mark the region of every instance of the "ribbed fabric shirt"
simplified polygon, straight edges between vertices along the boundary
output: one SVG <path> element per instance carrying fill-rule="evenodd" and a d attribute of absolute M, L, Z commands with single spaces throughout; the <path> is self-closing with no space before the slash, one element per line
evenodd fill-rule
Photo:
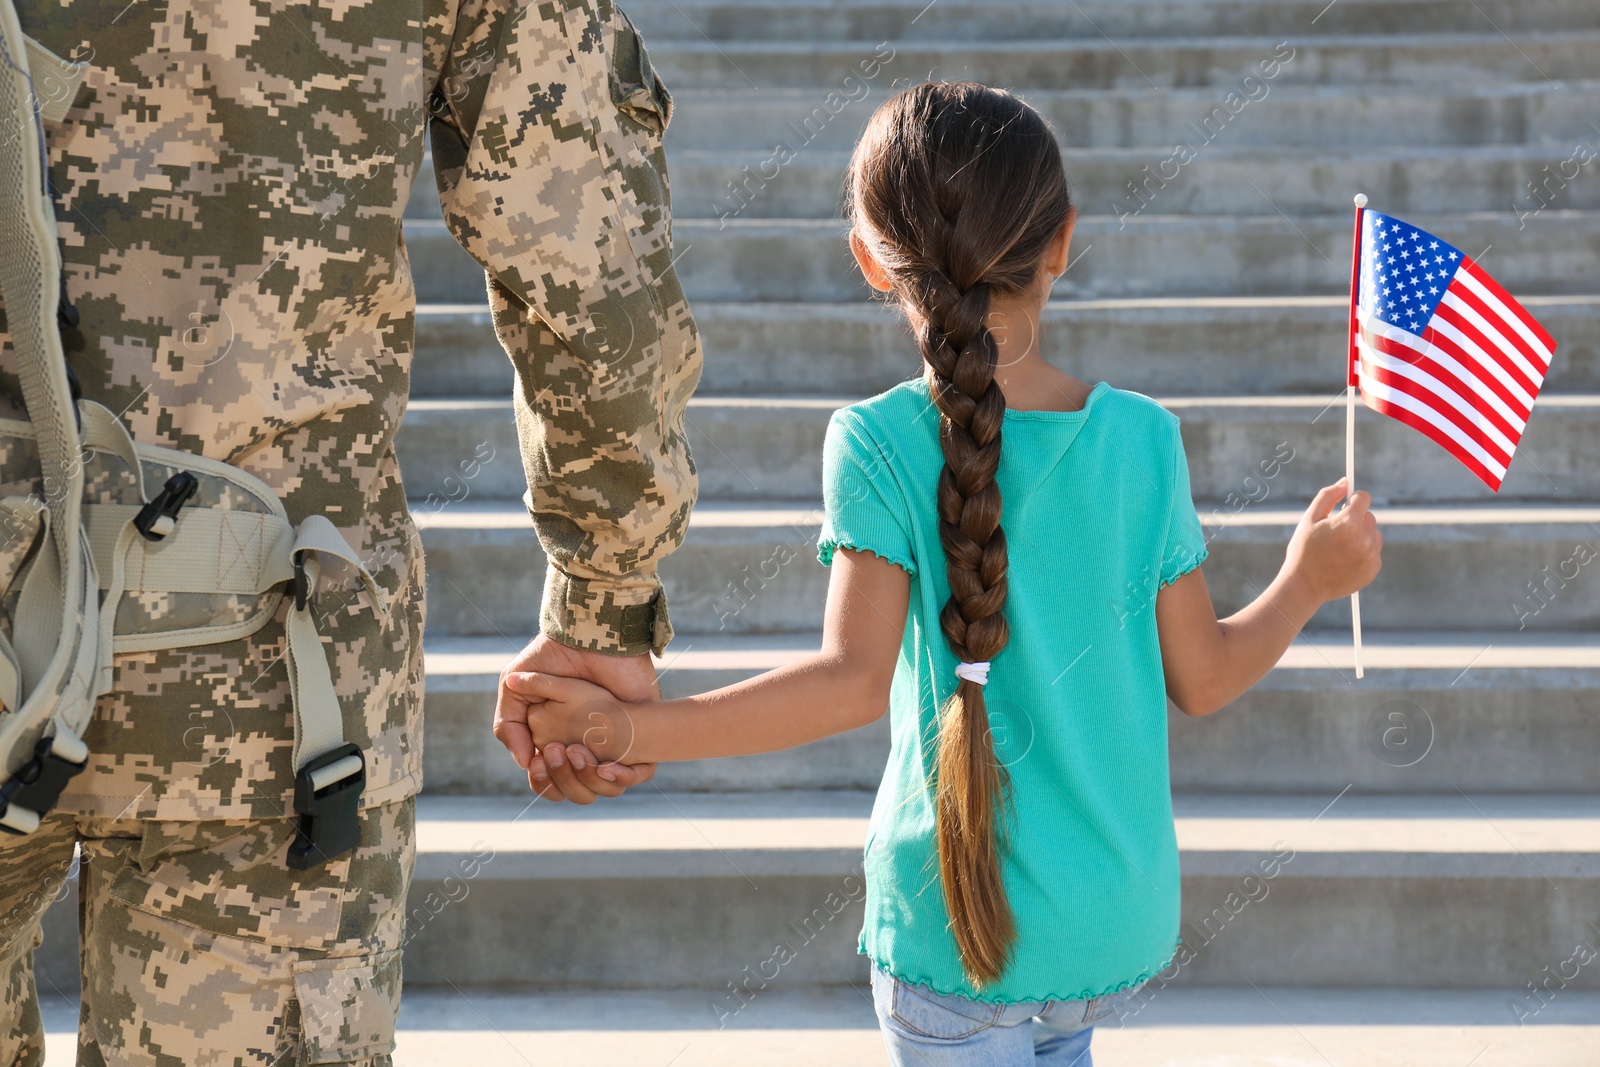
<path fill-rule="evenodd" d="M 872 552 L 911 575 L 910 605 L 890 699 L 892 748 L 871 818 L 865 857 L 867 896 L 861 950 L 895 977 L 940 991 L 1001 1003 L 1082 999 L 1118 991 L 1152 976 L 1171 960 L 1178 940 L 1180 877 L 1169 785 L 1165 686 L 1154 609 L 1158 590 L 1199 565 L 1206 555 L 1176 418 L 1147 397 L 1098 384 L 1077 412 L 1006 411 L 998 477 L 1009 556 L 1008 644 L 993 660 L 985 695 L 997 755 L 1010 776 L 1002 824 L 1002 875 L 1020 934 L 1007 969 L 998 981 L 978 990 L 964 977 L 939 880 L 933 791 L 938 709 L 955 688 L 957 663 L 938 621 L 950 593 L 936 510 L 936 486 L 944 461 L 938 440 L 939 415 L 923 382 L 914 380 L 835 413 L 826 436 L 824 470 L 826 520 L 818 554 L 827 565 L 838 548 Z"/>

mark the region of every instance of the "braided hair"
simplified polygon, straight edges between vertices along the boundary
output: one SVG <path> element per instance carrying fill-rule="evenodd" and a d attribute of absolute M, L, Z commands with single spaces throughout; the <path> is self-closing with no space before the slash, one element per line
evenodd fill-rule
<path fill-rule="evenodd" d="M 906 312 L 918 341 L 930 395 L 940 414 L 940 443 L 945 461 L 936 489 L 940 536 L 951 594 L 941 613 L 941 629 L 961 662 L 987 662 L 1006 647 L 1007 550 L 998 482 L 1005 398 L 996 380 L 997 344 L 986 323 L 992 296 L 1026 292 L 1038 283 L 1042 259 L 1072 209 L 1058 143 L 1041 117 L 1011 93 L 974 83 L 926 83 L 899 93 L 876 112 L 856 150 L 846 178 L 845 197 L 852 227 L 888 275 L 893 297 Z M 963 678 L 939 712 L 935 788 L 938 854 L 944 896 L 965 973 L 978 987 L 997 980 L 1008 962 L 1017 931 L 999 868 L 1000 813 L 1008 778 L 994 751 L 982 684 Z"/>

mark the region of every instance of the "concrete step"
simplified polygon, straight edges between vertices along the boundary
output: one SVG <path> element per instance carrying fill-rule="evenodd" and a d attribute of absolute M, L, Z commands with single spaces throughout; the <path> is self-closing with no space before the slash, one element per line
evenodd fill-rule
<path fill-rule="evenodd" d="M 424 797 L 419 807 L 418 856 L 406 963 L 408 982 L 415 986 L 513 983 L 549 987 L 723 987 L 771 956 L 779 940 L 796 950 L 783 973 L 795 985 L 857 982 L 861 853 L 872 796 L 868 793 L 672 794 L 646 788 L 635 797 L 586 809 L 514 798 Z M 1453 792 L 1437 796 L 1180 796 L 1174 801 L 1184 877 L 1184 936 L 1197 951 L 1192 980 L 1207 985 L 1243 983 L 1359 987 L 1387 982 L 1419 987 L 1516 987 L 1567 959 L 1600 912 L 1600 859 L 1592 851 L 1600 826 L 1600 799 L 1590 796 L 1501 797 Z M 1257 902 L 1230 914 L 1226 900 L 1242 906 L 1240 886 L 1248 874 Z M 1586 967 L 1568 985 L 1600 989 L 1600 971 Z M 1260 879 L 1258 863 L 1282 856 L 1276 878 Z"/>
<path fill-rule="evenodd" d="M 583 808 L 525 798 L 422 797 L 418 806 L 417 858 L 405 932 L 407 986 L 716 989 L 743 982 L 784 942 L 792 955 L 782 971 L 789 988 L 859 982 L 863 965 L 855 950 L 862 900 L 861 860 L 872 793 L 674 794 L 646 786 L 623 800 Z M 1600 800 L 1591 795 L 1496 796 L 1459 791 L 1438 795 L 1177 795 L 1173 801 L 1183 874 L 1183 938 L 1196 956 L 1178 971 L 1188 983 L 1366 988 L 1383 981 L 1411 988 L 1516 988 L 1562 970 L 1567 993 L 1600 988 L 1600 970 L 1564 966 L 1579 941 L 1591 943 L 1600 902 L 1600 859 L 1592 850 L 1600 825 Z M 48 917 L 45 945 L 36 956 L 45 990 L 70 993 L 74 948 L 74 884 Z M 734 1013 L 742 1002 L 730 988 L 723 1008 Z"/>
<path fill-rule="evenodd" d="M 1287 40 L 1281 36 L 1133 38 L 1115 41 L 1099 36 L 1012 41 L 920 40 L 747 40 L 661 39 L 650 43 L 651 58 L 667 85 L 730 89 L 803 87 L 850 92 L 863 78 L 938 78 L 1041 88 L 1146 88 L 1214 86 L 1220 98 L 1248 75 L 1281 84 L 1431 84 L 1443 81 L 1506 82 L 1595 77 L 1594 55 L 1600 30 L 1503 34 L 1483 25 L 1477 32 L 1455 34 L 1325 35 Z"/>
<path fill-rule="evenodd" d="M 1147 988 L 1145 998 L 1096 1028 L 1093 1056 L 1106 1067 L 1186 1067 L 1200 1062 L 1211 1067 L 1327 1067 L 1331 1064 L 1371 1067 L 1521 1067 L 1591 1067 L 1593 1044 L 1600 1039 L 1600 997 L 1586 991 L 1562 990 L 1531 1017 L 1512 1012 L 1530 995 L 1524 990 L 1317 989 L 1200 987 L 1177 983 Z M 408 987 L 401 1004 L 395 1064 L 404 1067 L 470 1062 L 478 1067 L 515 1067 L 560 1062 L 709 1067 L 887 1067 L 887 1060 L 873 1010 L 863 964 L 862 975 L 848 986 L 803 987 L 778 979 L 755 991 L 732 1018 L 715 1010 L 727 989 L 524 991 Z M 42 1007 L 48 1036 L 45 1067 L 73 1067 L 77 1000 L 50 995 Z"/>
<path fill-rule="evenodd" d="M 1166 214 L 1260 214 L 1264 197 L 1287 214 L 1320 214 L 1359 189 L 1392 213 L 1424 211 L 1542 211 L 1547 204 L 1578 211 L 1600 209 L 1600 182 L 1575 181 L 1583 169 L 1571 146 L 1438 146 L 1327 150 L 1287 156 L 1281 147 L 1220 147 L 1179 155 L 1170 145 L 1129 149 L 1069 149 L 1066 173 L 1083 210 L 1122 216 L 1150 211 Z M 681 149 L 669 155 L 674 218 L 735 219 L 834 218 L 840 211 L 840 189 L 850 157 L 847 150 L 810 150 L 783 164 L 773 157 L 773 145 L 748 149 Z M 438 199 L 430 162 L 422 166 L 405 218 L 438 218 Z M 1202 138 L 1190 135 L 1190 146 L 1199 149 Z"/>
<path fill-rule="evenodd" d="M 1105 1065 L 1242 1067 L 1269 1063 L 1276 1067 L 1328 1067 L 1329 1062 L 1374 1067 L 1459 1067 L 1477 1055 L 1474 1067 L 1498 1067 L 1533 1062 L 1553 1067 L 1586 1065 L 1600 1032 L 1600 996 L 1568 990 L 1519 1029 L 1508 1006 L 1528 995 L 1524 990 L 1477 991 L 1237 989 L 1168 986 L 1096 1028 L 1094 1059 Z M 467 1059 L 481 1067 L 520 1067 L 544 1061 L 594 1062 L 597 1054 L 615 1063 L 758 1067 L 825 1064 L 835 1067 L 885 1067 L 887 1062 L 864 978 L 849 987 L 808 990 L 772 982 L 729 1020 L 714 1010 L 721 989 L 677 992 L 507 994 L 472 990 L 413 993 L 403 1002 L 397 1064 L 402 1067 Z"/>
<path fill-rule="evenodd" d="M 1593 507 L 1379 508 L 1378 519 L 1385 524 L 1385 572 L 1362 594 L 1363 624 L 1371 632 L 1449 629 L 1466 633 L 1520 628 L 1539 633 L 1600 629 L 1600 585 L 1589 574 L 1599 543 L 1600 511 Z M 818 507 L 752 507 L 702 502 L 696 509 L 684 544 L 662 569 L 675 624 L 684 633 L 779 634 L 814 629 L 822 618 L 828 572 L 814 558 L 821 517 Z M 535 630 L 544 564 L 525 512 L 512 502 L 476 504 L 467 502 L 416 514 L 428 562 L 430 622 L 435 634 L 496 635 L 520 642 Z M 1236 513 L 1201 505 L 1210 551 L 1205 575 L 1220 613 L 1246 605 L 1276 574 L 1299 508 L 1249 506 Z M 1348 628 L 1348 605 L 1342 601 L 1324 606 L 1313 625 L 1328 629 Z M 1133 603 L 1105 610 L 1139 610 Z"/>
<path fill-rule="evenodd" d="M 1600 996 L 1570 990 L 1519 1029 L 1509 1009 L 1526 991 L 1211 989 L 1169 985 L 1097 1028 L 1093 1046 L 1097 1064 L 1173 1067 L 1203 1063 L 1212 1067 L 1327 1067 L 1330 1063 L 1393 1067 L 1459 1067 L 1478 1055 L 1473 1067 L 1498 1067 L 1535 1062 L 1552 1067 L 1586 1066 L 1600 1032 Z M 775 982 L 754 994 L 731 1020 L 715 1011 L 720 990 L 615 993 L 610 991 L 508 995 L 497 991 L 463 990 L 411 993 L 403 1003 L 397 1066 L 443 1063 L 459 1056 L 483 1067 L 521 1067 L 546 1060 L 587 1062 L 610 1054 L 614 1063 L 758 1067 L 828 1063 L 832 1067 L 884 1067 L 887 1063 L 864 977 L 847 987 L 809 990 Z"/>
<path fill-rule="evenodd" d="M 1268 87 L 1253 82 L 1229 105 L 1226 92 L 1210 86 L 1151 87 L 1143 84 L 1115 89 L 1048 89 L 1006 78 L 999 84 L 1014 86 L 1050 123 L 1069 152 L 1089 147 L 1147 147 L 1170 150 L 1178 141 L 1219 146 L 1301 147 L 1310 149 L 1550 143 L 1570 151 L 1579 143 L 1595 144 L 1594 97 L 1600 84 L 1590 79 L 1552 82 L 1533 78 L 1520 84 L 1455 79 L 1414 85 L 1298 85 L 1275 79 Z M 781 141 L 793 150 L 850 150 L 876 107 L 903 85 L 893 63 L 869 84 L 851 83 L 833 100 L 814 89 L 756 88 L 702 89 L 674 83 L 675 112 L 667 136 L 668 150 L 772 148 Z"/>
<path fill-rule="evenodd" d="M 1165 396 L 1315 393 L 1329 387 L 1328 367 L 1337 364 L 1347 337 L 1347 297 L 1190 298 L 1052 302 L 1045 311 L 1046 345 L 1056 363 L 1084 380 L 1112 380 L 1124 388 Z M 880 303 L 730 303 L 705 300 L 692 308 L 706 348 L 700 395 L 870 396 L 920 373 L 920 358 L 901 317 Z M 511 365 L 494 335 L 489 311 L 484 305 L 424 305 L 418 309 L 412 396 L 420 398 L 506 398 L 514 387 Z M 1544 396 L 1565 392 L 1600 393 L 1600 296 L 1525 297 L 1524 303 L 1561 344 L 1543 388 Z"/>
<path fill-rule="evenodd" d="M 1537 212 L 1558 199 L 1564 209 L 1600 209 L 1600 182 L 1570 181 L 1583 172 L 1570 146 L 1431 148 L 1329 153 L 1275 149 L 1201 149 L 1202 138 L 1192 137 L 1192 153 L 1175 154 L 1174 147 L 1068 151 L 1068 175 L 1083 210 L 1119 217 L 1153 211 L 1165 214 L 1272 215 L 1274 207 L 1290 215 L 1323 213 L 1358 189 L 1393 213 L 1500 211 Z M 677 218 L 830 218 L 839 214 L 848 153 L 810 151 L 783 165 L 776 164 L 770 146 L 755 151 L 687 150 L 675 153 L 670 164 Z"/>
<path fill-rule="evenodd" d="M 1060 299 L 1177 296 L 1331 295 L 1349 291 L 1350 221 L 1346 214 L 1280 217 L 1264 199 L 1263 214 L 1254 216 L 1140 215 L 1118 220 L 1117 216 L 1087 215 L 1080 217 L 1071 264 L 1053 291 Z M 846 247 L 844 224 L 832 219 L 737 219 L 730 222 L 685 218 L 674 223 L 678 276 L 694 301 L 856 301 L 869 294 Z M 1513 295 L 1592 293 L 1592 266 L 1600 256 L 1600 212 L 1549 210 L 1522 221 L 1511 211 L 1408 216 L 1406 220 L 1477 257 Z M 484 275 L 438 221 L 418 220 L 405 226 L 420 303 L 478 303 L 484 299 Z"/>
<path fill-rule="evenodd" d="M 1600 209 L 1600 183 L 1575 180 L 1584 172 L 1572 145 L 1413 146 L 1392 148 L 1285 151 L 1283 147 L 1200 148 L 1204 138 L 1190 134 L 1191 153 L 1175 154 L 1172 143 L 1158 148 L 1074 148 L 1067 151 L 1068 176 L 1082 210 L 1119 216 L 1153 210 L 1165 214 L 1270 214 L 1269 201 L 1288 214 L 1321 214 L 1359 189 L 1392 213 L 1500 211 L 1537 212 L 1553 202 L 1566 209 Z M 770 143 L 738 150 L 688 149 L 672 151 L 669 161 L 675 218 L 831 218 L 840 214 L 840 193 L 849 151 L 811 149 L 784 163 L 776 160 Z M 407 210 L 407 218 L 437 218 L 440 212 L 429 160 L 424 163 Z"/>
<path fill-rule="evenodd" d="M 1305 500 L 1343 473 L 1345 428 L 1342 390 L 1335 378 L 1327 396 L 1166 398 L 1161 402 L 1181 418 L 1195 498 L 1208 501 L 1271 492 Z M 703 497 L 744 500 L 813 499 L 820 493 L 823 440 L 830 415 L 847 401 L 839 398 L 699 397 L 691 401 L 687 419 Z M 397 447 L 411 497 L 433 508 L 460 501 L 520 498 L 526 487 L 509 400 L 420 400 L 412 402 L 397 436 Z M 1600 396 L 1557 394 L 1541 397 L 1498 495 L 1498 500 L 1579 502 L 1600 499 L 1600 470 L 1588 458 L 1600 453 Z M 1396 503 L 1482 502 L 1492 498 L 1488 490 L 1450 454 L 1411 427 L 1363 408 L 1357 412 L 1358 483 L 1380 501 Z M 1271 485 L 1258 484 L 1258 464 L 1275 456 L 1286 460 Z"/>
<path fill-rule="evenodd" d="M 1171 712 L 1169 741 L 1174 788 L 1193 791 L 1274 792 L 1449 792 L 1456 782 L 1477 792 L 1600 792 L 1600 642 L 1591 634 L 1549 634 L 1512 631 L 1475 634 L 1370 634 L 1363 651 L 1369 678 L 1354 680 L 1349 631 L 1321 631 L 1304 634 L 1267 678 L 1223 713 L 1199 720 Z M 489 731 L 499 673 L 523 643 L 519 635 L 472 638 L 434 637 L 427 642 L 425 780 L 429 794 L 527 794 L 528 782 Z M 886 718 L 865 728 L 783 753 L 662 765 L 654 781 L 667 792 L 875 788 L 882 775 L 889 737 Z M 670 698 L 713 690 L 796 661 L 820 648 L 820 632 L 773 635 L 680 634 L 659 664 L 663 695 Z"/>
<path fill-rule="evenodd" d="M 976 0 L 929 2 L 925 0 L 872 0 L 865 2 L 766 0 L 632 0 L 629 15 L 651 41 L 684 40 L 962 40 L 983 41 L 1052 38 L 1275 35 L 1296 39 L 1325 34 L 1439 33 L 1482 32 L 1496 27 L 1507 32 L 1600 28 L 1600 13 L 1580 0 L 1479 0 L 1472 6 L 1452 0 L 1345 0 L 1330 7 L 1325 0 L 1240 0 L 1127 2 L 1123 0 L 1035 0 L 998 6 Z"/>

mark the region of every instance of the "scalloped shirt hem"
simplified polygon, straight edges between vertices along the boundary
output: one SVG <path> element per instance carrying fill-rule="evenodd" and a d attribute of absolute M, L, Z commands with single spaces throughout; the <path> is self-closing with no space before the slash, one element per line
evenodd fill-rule
<path fill-rule="evenodd" d="M 859 954 L 865 956 L 878 968 L 898 981 L 911 985 L 926 987 L 941 995 L 960 997 L 980 1003 L 1009 1005 L 1039 1003 L 1060 1003 L 1091 1000 L 1116 994 L 1144 984 L 1170 967 L 1176 958 L 1177 945 L 1163 963 L 1144 972 L 1134 978 L 1098 989 L 1092 988 L 1067 995 L 1051 993 L 1035 996 L 1002 998 L 985 996 L 962 989 L 948 988 L 934 980 L 894 969 L 865 949 L 858 949 Z"/>
<path fill-rule="evenodd" d="M 887 552 L 865 545 L 858 544 L 847 538 L 830 538 L 820 540 L 818 546 L 818 559 L 825 566 L 831 566 L 836 551 L 841 548 L 853 551 L 867 552 L 902 569 L 915 578 L 916 568 L 910 560 L 895 553 Z"/>

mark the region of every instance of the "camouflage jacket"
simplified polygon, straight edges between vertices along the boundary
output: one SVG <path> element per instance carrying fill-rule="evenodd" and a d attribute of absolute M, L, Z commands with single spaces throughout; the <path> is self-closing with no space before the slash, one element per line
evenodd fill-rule
<path fill-rule="evenodd" d="M 383 622 L 358 593 L 318 599 L 319 620 L 351 739 L 368 750 L 368 804 L 404 797 L 420 788 L 423 595 L 421 553 L 392 446 L 408 397 L 415 301 L 401 223 L 429 123 L 445 223 L 485 269 L 495 328 L 516 369 L 515 404 L 534 524 L 549 559 L 541 628 L 569 644 L 615 653 L 658 652 L 671 635 L 655 567 L 680 543 L 697 487 L 682 422 L 701 362 L 698 338 L 673 267 L 662 135 L 671 107 L 634 30 L 608 0 L 455 0 L 199 5 L 118 0 L 19 0 L 23 29 L 52 52 L 90 64 L 64 121 L 46 126 L 69 295 L 83 319 L 68 356 L 88 395 L 120 413 L 137 439 L 225 460 L 259 477 L 281 495 L 291 520 L 325 513 L 364 558 L 395 607 Z M 170 819 L 266 817 L 283 813 L 292 794 L 290 705 L 280 618 L 250 638 L 191 649 L 118 656 L 116 691 L 102 701 L 87 736 L 93 760 L 62 804 L 93 815 Z M 0 394 L 14 411 L 20 395 L 7 348 L 0 348 Z"/>

